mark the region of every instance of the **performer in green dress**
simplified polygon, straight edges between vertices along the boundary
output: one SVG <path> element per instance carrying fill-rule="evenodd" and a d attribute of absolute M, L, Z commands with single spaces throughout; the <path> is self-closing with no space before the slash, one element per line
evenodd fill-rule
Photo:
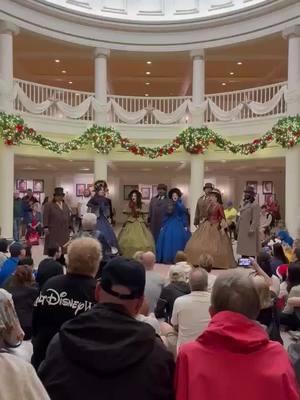
<path fill-rule="evenodd" d="M 119 234 L 118 240 L 120 249 L 123 256 L 131 258 L 138 251 L 151 251 L 155 253 L 155 246 L 153 237 L 146 224 L 146 216 L 147 212 L 145 206 L 142 202 L 142 194 L 137 190 L 133 190 L 129 195 L 129 200 L 128 207 L 122 212 L 128 216 L 127 221 Z"/>

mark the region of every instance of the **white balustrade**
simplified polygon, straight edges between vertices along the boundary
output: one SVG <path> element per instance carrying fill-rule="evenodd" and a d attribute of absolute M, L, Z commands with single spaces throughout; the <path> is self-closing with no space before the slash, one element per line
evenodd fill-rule
<path fill-rule="evenodd" d="M 31 101 L 35 103 L 40 103 L 49 99 L 54 102 L 42 115 L 55 119 L 62 119 L 66 118 L 57 107 L 55 103 L 61 101 L 71 106 L 77 106 L 89 97 L 94 95 L 94 93 L 85 92 L 48 86 L 18 79 L 13 80 L 18 84 Z M 148 112 L 145 117 L 138 123 L 144 125 L 159 125 L 151 110 L 156 109 L 166 113 L 173 113 L 184 101 L 193 99 L 187 96 L 169 97 L 161 97 L 129 96 L 108 95 L 108 101 L 113 100 L 121 106 L 126 112 L 135 112 L 145 108 Z M 280 82 L 280 83 L 248 89 L 230 92 L 211 94 L 205 96 L 206 99 L 210 99 L 219 107 L 225 111 L 229 111 L 241 103 L 245 103 L 251 101 L 262 102 L 266 102 L 272 99 L 287 82 Z M 283 95 L 281 101 L 268 113 L 263 116 L 282 116 L 286 114 L 286 103 Z M 252 119 L 261 118 L 262 116 L 254 114 L 248 107 L 243 107 L 238 119 Z M 112 107 L 107 121 L 112 124 L 120 124 L 124 123 L 118 117 Z M 216 122 L 218 121 L 208 106 L 204 119 L 205 123 Z M 88 110 L 80 119 L 90 121 L 94 121 L 94 111 L 91 105 Z M 19 112 L 28 112 L 17 97 L 14 103 L 15 110 Z M 190 119 L 189 112 L 177 123 L 184 124 L 188 124 Z"/>
<path fill-rule="evenodd" d="M 47 100 L 56 101 L 62 101 L 66 103 L 71 106 L 76 106 L 80 104 L 87 98 L 94 95 L 94 93 L 84 92 L 73 90 L 54 87 L 40 84 L 28 81 L 18 79 L 14 79 L 14 82 L 18 83 L 21 88 L 28 97 L 35 103 L 40 103 Z M 58 110 L 55 103 L 47 109 L 42 115 L 56 119 L 62 119 L 67 118 Z M 88 111 L 85 115 L 80 118 L 82 120 L 94 120 L 94 110 L 90 107 Z M 16 98 L 14 106 L 15 110 L 23 112 L 28 112 L 19 100 L 20 99 Z"/>
<path fill-rule="evenodd" d="M 272 99 L 279 91 L 283 86 L 287 85 L 287 82 L 282 82 L 270 85 L 235 91 L 222 93 L 210 94 L 205 96 L 206 99 L 210 99 L 219 107 L 225 111 L 229 111 L 241 103 L 252 101 L 261 102 L 266 102 Z M 277 106 L 269 113 L 263 116 L 270 116 L 274 115 L 278 116 L 286 114 L 286 103 L 283 95 Z M 253 113 L 248 107 L 244 107 L 240 114 L 240 119 L 250 119 L 261 118 L 261 116 Z M 209 108 L 205 113 L 205 121 L 206 123 L 218 121 Z"/>

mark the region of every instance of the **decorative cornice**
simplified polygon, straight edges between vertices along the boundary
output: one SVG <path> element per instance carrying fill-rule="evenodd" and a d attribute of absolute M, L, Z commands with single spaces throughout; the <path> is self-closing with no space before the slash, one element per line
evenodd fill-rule
<path fill-rule="evenodd" d="M 300 37 L 300 24 L 298 24 L 285 29 L 283 32 L 283 37 L 287 39 L 287 38 L 292 37 Z"/>
<path fill-rule="evenodd" d="M 11 33 L 15 35 L 17 35 L 19 32 L 19 28 L 13 23 L 9 21 L 0 20 L 0 33 Z"/>

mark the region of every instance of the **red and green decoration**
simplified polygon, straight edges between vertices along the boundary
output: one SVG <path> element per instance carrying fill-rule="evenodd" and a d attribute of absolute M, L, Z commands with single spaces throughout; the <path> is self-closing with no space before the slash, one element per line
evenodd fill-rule
<path fill-rule="evenodd" d="M 122 136 L 118 131 L 111 127 L 102 127 L 95 125 L 89 128 L 80 136 L 67 142 L 57 142 L 45 137 L 26 125 L 23 119 L 19 116 L 0 113 L 0 137 L 6 145 L 18 145 L 27 141 L 42 147 L 57 154 L 61 154 L 90 147 L 103 154 L 109 154 L 116 146 L 120 146 L 133 154 L 153 159 L 172 154 L 182 146 L 189 154 L 203 154 L 211 144 L 222 150 L 236 154 L 249 155 L 267 147 L 272 142 L 286 149 L 291 148 L 300 143 L 300 116 L 288 117 L 280 119 L 273 127 L 262 136 L 248 143 L 235 143 L 225 138 L 207 127 L 197 128 L 190 128 L 185 129 L 173 140 L 161 146 L 152 147 L 142 146 Z"/>

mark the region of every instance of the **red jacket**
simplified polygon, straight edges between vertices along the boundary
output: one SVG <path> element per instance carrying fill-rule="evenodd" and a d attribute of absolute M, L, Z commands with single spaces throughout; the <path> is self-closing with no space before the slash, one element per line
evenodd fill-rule
<path fill-rule="evenodd" d="M 280 344 L 269 340 L 264 330 L 255 322 L 248 319 L 241 314 L 225 311 L 217 314 L 213 317 L 207 329 L 196 341 L 182 345 L 178 355 L 176 371 L 176 400 L 300 400 L 295 375 L 286 352 Z"/>

